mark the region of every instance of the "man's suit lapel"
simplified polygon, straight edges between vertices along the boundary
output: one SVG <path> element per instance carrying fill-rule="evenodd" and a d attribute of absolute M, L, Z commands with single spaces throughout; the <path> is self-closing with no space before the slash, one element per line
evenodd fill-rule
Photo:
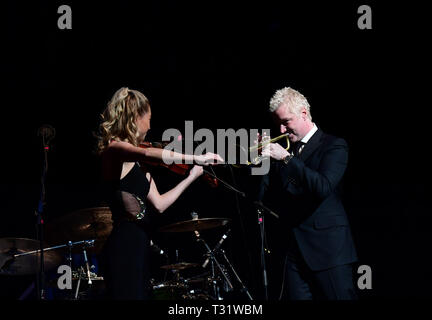
<path fill-rule="evenodd" d="M 299 156 L 300 160 L 306 161 L 318 147 L 320 144 L 323 134 L 322 130 L 318 129 L 308 142 L 304 146 L 302 151 Z"/>

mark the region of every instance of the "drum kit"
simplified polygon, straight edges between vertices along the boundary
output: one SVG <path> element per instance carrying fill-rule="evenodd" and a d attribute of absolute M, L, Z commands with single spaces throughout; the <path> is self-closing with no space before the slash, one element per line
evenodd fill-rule
<path fill-rule="evenodd" d="M 103 292 L 103 277 L 99 276 L 94 272 L 95 267 L 89 262 L 88 255 L 99 255 L 113 228 L 110 209 L 106 207 L 96 207 L 76 211 L 45 224 L 44 233 L 46 242 L 43 249 L 44 265 L 44 271 L 49 272 L 60 266 L 65 260 L 71 271 L 72 287 L 67 296 L 62 298 L 77 300 L 95 296 L 91 292 Z M 240 292 L 246 294 L 251 301 L 252 298 L 221 247 L 230 231 L 229 229 L 212 250 L 201 235 L 201 231 L 229 225 L 230 219 L 220 218 L 204 218 L 198 219 L 198 214 L 192 213 L 192 219 L 175 223 L 162 227 L 157 231 L 167 233 L 192 232 L 196 241 L 201 244 L 205 252 L 202 256 L 207 260 L 202 264 L 180 261 L 160 266 L 161 270 L 171 274 L 170 278 L 158 282 L 152 278 L 153 296 L 155 300 L 224 300 L 224 293 L 234 291 L 233 278 L 237 280 Z M 39 271 L 40 265 L 40 244 L 37 240 L 22 238 L 2 238 L 0 242 L 0 276 L 36 275 Z M 55 278 L 45 282 L 45 286 L 58 289 L 59 273 L 55 273 Z M 78 265 L 73 261 L 77 255 L 83 257 Z M 194 270 L 196 274 L 185 277 L 184 272 Z M 25 292 L 20 299 L 24 299 L 29 293 Z M 204 273 L 208 264 L 210 270 Z M 223 258 L 223 264 L 218 261 Z M 52 243 L 57 245 L 49 247 Z"/>

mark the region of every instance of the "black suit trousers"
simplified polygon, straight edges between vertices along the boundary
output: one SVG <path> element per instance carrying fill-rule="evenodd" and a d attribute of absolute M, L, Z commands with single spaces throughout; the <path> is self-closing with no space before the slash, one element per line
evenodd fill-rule
<path fill-rule="evenodd" d="M 282 300 L 357 300 L 358 298 L 353 279 L 353 271 L 352 264 L 346 264 L 333 267 L 329 269 L 317 271 L 313 271 L 308 267 L 296 245 L 294 240 L 287 253 L 285 262 Z"/>

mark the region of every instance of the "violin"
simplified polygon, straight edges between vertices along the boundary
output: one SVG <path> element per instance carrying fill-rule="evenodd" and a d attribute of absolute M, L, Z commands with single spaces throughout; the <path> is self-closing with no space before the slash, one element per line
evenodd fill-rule
<path fill-rule="evenodd" d="M 164 167 L 177 174 L 182 175 L 186 175 L 190 170 L 193 166 L 193 164 L 189 164 L 177 163 L 167 164 L 161 159 L 148 158 L 139 162 L 143 165 L 154 166 L 159 166 Z M 160 148 L 162 149 L 169 143 L 149 142 L 145 141 L 141 143 L 140 142 L 139 147 L 144 148 Z M 213 175 L 208 172 L 204 170 L 204 172 L 201 177 L 209 183 L 213 187 L 218 187 L 218 181 Z"/>

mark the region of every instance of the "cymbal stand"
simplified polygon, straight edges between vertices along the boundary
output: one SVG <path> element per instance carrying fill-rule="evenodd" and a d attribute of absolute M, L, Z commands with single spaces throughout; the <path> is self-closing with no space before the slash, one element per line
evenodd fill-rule
<path fill-rule="evenodd" d="M 94 245 L 94 242 L 85 242 L 83 246 L 83 254 L 86 270 L 85 272 L 81 266 L 81 270 L 84 271 L 79 273 L 78 281 L 75 293 L 75 299 L 78 299 L 78 295 L 81 282 L 81 279 L 85 279 L 85 275 L 83 278 L 82 274 L 87 273 L 88 285 L 92 285 L 91 274 L 90 268 L 87 256 L 86 247 L 90 247 Z"/>
<path fill-rule="evenodd" d="M 69 264 L 70 269 L 72 270 L 72 249 L 73 245 L 72 241 L 68 241 L 67 248 L 68 246 L 68 253 L 67 260 Z"/>
<path fill-rule="evenodd" d="M 76 245 L 83 244 L 89 247 L 94 245 L 95 240 L 81 240 L 83 241 L 74 242 L 70 242 L 69 240 L 68 244 L 60 245 L 47 248 L 44 248 L 42 251 L 43 252 L 49 251 L 51 250 L 60 249 L 60 248 L 76 246 Z M 12 255 L 11 258 L 15 258 L 32 254 L 39 253 L 41 252 L 40 248 L 36 250 L 20 253 Z"/>
<path fill-rule="evenodd" d="M 253 299 L 249 292 L 247 288 L 242 281 L 232 265 L 228 259 L 223 249 L 219 249 L 220 252 L 224 258 L 230 268 L 231 271 L 234 275 L 239 283 L 240 283 L 241 287 L 240 291 L 245 293 L 252 302 Z"/>
<path fill-rule="evenodd" d="M 67 245 L 68 249 L 68 255 L 66 259 L 67 259 L 71 272 L 72 272 L 72 250 L 74 243 L 73 245 L 72 241 L 68 241 Z M 69 295 L 69 298 L 72 299 L 72 289 Z"/>
<path fill-rule="evenodd" d="M 86 267 L 87 274 L 88 278 L 88 284 L 91 285 L 92 283 L 90 271 L 89 262 L 88 263 L 86 248 L 87 244 L 86 243 L 83 247 L 83 252 L 84 260 Z"/>
<path fill-rule="evenodd" d="M 11 263 L 13 260 L 22 256 L 25 256 L 33 254 L 41 253 L 52 250 L 68 247 L 69 251 L 69 254 L 67 259 L 69 263 L 69 265 L 72 271 L 72 247 L 78 245 L 82 244 L 89 247 L 93 246 L 95 241 L 94 239 L 90 240 L 85 240 L 74 242 L 69 241 L 67 244 L 59 245 L 47 248 L 29 251 L 17 254 L 11 255 L 5 263 L 4 265 L 7 266 L 7 264 Z M 18 300 L 22 300 L 26 298 L 30 293 L 30 292 L 33 288 L 33 283 L 21 296 Z M 0 269 L 3 268 L 2 264 L 1 266 L 0 264 Z"/>
<path fill-rule="evenodd" d="M 76 287 L 74 299 L 76 300 L 78 299 L 78 295 L 81 281 L 82 275 L 81 277 L 81 272 L 79 272 L 79 275 L 77 285 Z M 82 266 L 81 269 L 82 271 Z"/>

